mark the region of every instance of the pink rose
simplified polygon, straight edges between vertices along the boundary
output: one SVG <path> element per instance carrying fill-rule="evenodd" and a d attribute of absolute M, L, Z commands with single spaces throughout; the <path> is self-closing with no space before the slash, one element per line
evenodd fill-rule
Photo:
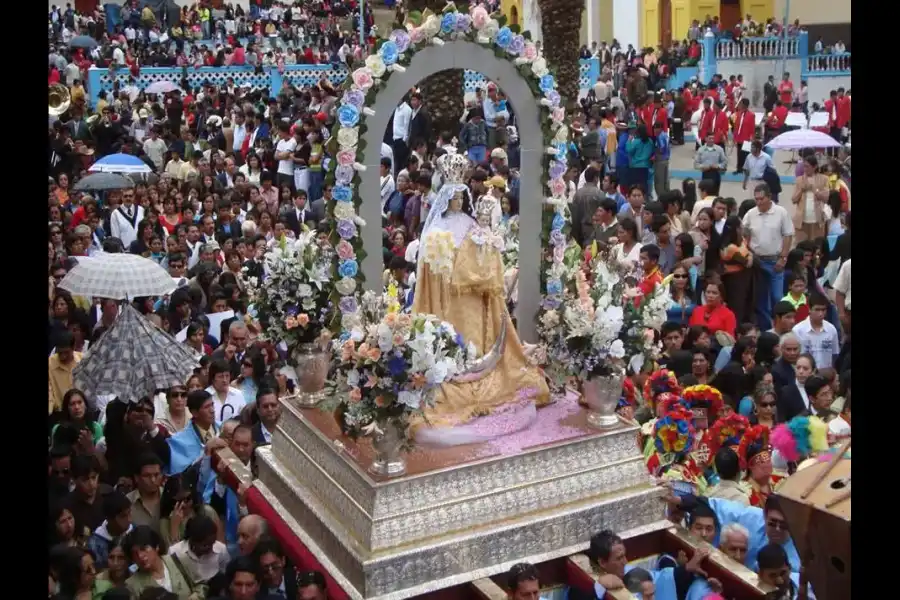
<path fill-rule="evenodd" d="M 344 166 L 352 166 L 356 159 L 356 154 L 355 150 L 351 149 L 345 149 L 338 152 L 336 157 L 339 165 Z"/>
<path fill-rule="evenodd" d="M 566 183 L 563 179 L 559 178 L 550 180 L 549 185 L 551 191 L 552 197 L 559 197 L 563 196 L 566 190 Z"/>
<path fill-rule="evenodd" d="M 489 15 L 486 9 L 481 5 L 477 5 L 471 12 L 471 16 L 473 25 L 476 30 L 482 30 L 487 24 L 489 20 Z"/>
<path fill-rule="evenodd" d="M 553 246 L 553 256 L 554 262 L 558 263 L 562 263 L 565 256 L 565 251 L 566 249 L 564 245 Z"/>
<path fill-rule="evenodd" d="M 410 39 L 413 44 L 418 44 L 425 40 L 425 33 L 421 27 L 417 27 L 412 29 L 411 29 L 409 33 Z"/>
<path fill-rule="evenodd" d="M 347 260 L 355 258 L 355 253 L 353 248 L 351 244 L 345 240 L 341 240 L 337 245 L 336 250 L 338 255 L 341 260 Z"/>
<path fill-rule="evenodd" d="M 554 122 L 559 123 L 563 122 L 565 115 L 565 109 L 562 107 L 556 107 L 551 112 L 551 118 Z"/>
<path fill-rule="evenodd" d="M 353 83 L 361 90 L 366 91 L 372 87 L 374 80 L 372 71 L 366 67 L 361 67 L 352 72 Z"/>
<path fill-rule="evenodd" d="M 537 49 L 535 43 L 527 42 L 522 52 L 521 56 L 529 61 L 533 61 L 537 56 Z"/>

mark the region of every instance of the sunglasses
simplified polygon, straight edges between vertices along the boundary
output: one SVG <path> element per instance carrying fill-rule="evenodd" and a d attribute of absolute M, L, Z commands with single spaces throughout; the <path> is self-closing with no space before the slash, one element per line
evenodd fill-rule
<path fill-rule="evenodd" d="M 767 525 L 772 528 L 778 530 L 782 530 L 787 531 L 788 527 L 787 523 L 782 520 L 770 519 L 767 521 Z"/>
<path fill-rule="evenodd" d="M 769 408 L 774 407 L 776 406 L 776 402 L 772 401 L 768 401 L 770 402 L 760 402 L 757 404 L 761 407 Z"/>
<path fill-rule="evenodd" d="M 674 274 L 673 277 L 675 279 L 686 279 L 688 276 L 684 274 Z"/>
<path fill-rule="evenodd" d="M 169 396 L 174 398 L 181 397 L 185 397 L 187 396 L 187 392 L 183 391 L 173 391 L 169 393 Z"/>

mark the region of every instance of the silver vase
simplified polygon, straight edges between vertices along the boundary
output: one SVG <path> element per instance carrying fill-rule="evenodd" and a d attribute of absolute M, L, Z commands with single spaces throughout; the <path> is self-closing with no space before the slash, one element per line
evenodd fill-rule
<path fill-rule="evenodd" d="M 294 396 L 296 404 L 301 407 L 313 407 L 327 396 L 325 387 L 331 362 L 331 353 L 312 343 L 305 343 L 297 346 L 291 354 L 291 361 L 297 376 L 296 389 Z"/>
<path fill-rule="evenodd" d="M 621 396 L 624 379 L 622 373 L 605 377 L 594 377 L 584 381 L 582 385 L 584 402 L 589 407 L 588 424 L 599 429 L 607 429 L 615 427 L 620 423 L 616 410 Z"/>
<path fill-rule="evenodd" d="M 393 419 L 378 421 L 372 440 L 372 445 L 376 455 L 375 459 L 369 469 L 373 473 L 381 476 L 394 477 L 404 474 L 406 470 L 406 464 L 402 454 L 403 436 L 403 428 L 405 424 Z"/>

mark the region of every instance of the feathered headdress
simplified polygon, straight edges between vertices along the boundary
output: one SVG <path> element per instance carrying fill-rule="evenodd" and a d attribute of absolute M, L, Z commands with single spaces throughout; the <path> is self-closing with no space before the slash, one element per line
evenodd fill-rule
<path fill-rule="evenodd" d="M 677 380 L 675 373 L 666 369 L 661 369 L 650 374 L 644 385 L 644 400 L 655 412 L 657 404 L 657 396 L 664 394 L 671 394 L 677 397 L 681 394 L 681 388 Z"/>
<path fill-rule="evenodd" d="M 721 418 L 714 423 L 710 429 L 710 439 L 711 443 L 710 452 L 713 457 L 721 447 L 729 447 L 739 453 L 739 447 L 746 431 L 750 428 L 750 424 L 747 418 L 737 413 L 733 413 L 727 417 Z"/>
<path fill-rule="evenodd" d="M 827 435 L 828 427 L 819 417 L 811 416 L 796 416 L 787 423 L 779 424 L 773 431 L 771 437 L 771 443 L 774 449 L 778 451 L 787 462 L 796 462 L 815 453 L 822 452 L 828 450 Z"/>
<path fill-rule="evenodd" d="M 749 428 L 744 434 L 738 449 L 738 453 L 741 463 L 741 469 L 747 469 L 757 464 L 761 464 L 772 461 L 769 430 L 767 426 L 761 425 L 756 425 Z"/>
<path fill-rule="evenodd" d="M 677 406 L 655 422 L 654 430 L 654 442 L 656 450 L 659 454 L 672 456 L 670 462 L 678 462 L 688 455 L 693 448 L 695 437 L 695 430 L 692 423 L 693 414 L 682 406 Z"/>
<path fill-rule="evenodd" d="M 717 418 L 718 414 L 721 410 L 723 403 L 721 392 L 717 389 L 708 385 L 695 385 L 684 389 L 682 396 L 686 405 L 694 415 L 695 419 L 700 419 L 705 418 L 710 422 L 714 422 Z"/>

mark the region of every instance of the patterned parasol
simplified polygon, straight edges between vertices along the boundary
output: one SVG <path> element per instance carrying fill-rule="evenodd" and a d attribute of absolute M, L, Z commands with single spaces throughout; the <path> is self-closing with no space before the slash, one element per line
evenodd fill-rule
<path fill-rule="evenodd" d="M 177 383 L 184 383 L 198 364 L 198 356 L 189 348 L 145 318 L 129 304 L 124 304 L 117 320 L 95 345 L 91 346 L 73 372 L 75 385 L 92 397 L 99 395 L 114 395 L 123 401 L 134 402 L 144 396 L 152 396 L 156 390 L 167 388 Z"/>
<path fill-rule="evenodd" d="M 177 286 L 166 270 L 152 260 L 136 255 L 120 253 L 104 253 L 80 262 L 64 277 L 58 286 L 74 295 L 105 298 L 120 300 L 148 296 L 161 296 L 172 292 Z"/>

